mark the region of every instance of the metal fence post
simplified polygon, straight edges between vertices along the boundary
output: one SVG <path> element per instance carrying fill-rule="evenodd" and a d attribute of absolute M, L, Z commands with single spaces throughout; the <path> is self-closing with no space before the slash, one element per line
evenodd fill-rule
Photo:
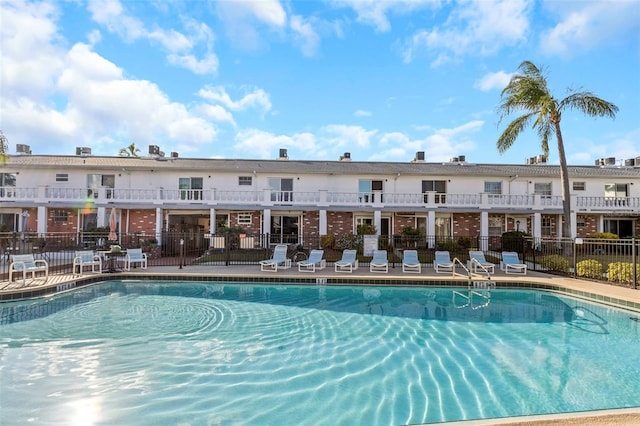
<path fill-rule="evenodd" d="M 638 269 L 637 254 L 636 245 L 637 241 L 636 241 L 635 237 L 632 237 L 632 246 L 631 250 L 632 260 L 632 267 L 633 275 L 634 289 L 638 289 L 638 280 L 637 267 Z"/>

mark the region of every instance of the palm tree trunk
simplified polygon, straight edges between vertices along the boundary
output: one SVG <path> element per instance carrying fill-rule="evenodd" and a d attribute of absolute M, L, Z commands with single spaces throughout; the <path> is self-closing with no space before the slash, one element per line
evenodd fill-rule
<path fill-rule="evenodd" d="M 563 213 L 564 220 L 563 227 L 563 237 L 567 238 L 571 238 L 575 237 L 572 232 L 571 209 L 571 200 L 569 179 L 568 170 L 562 135 L 559 123 L 554 123 L 559 154 L 560 166 L 560 175 L 562 187 Z"/>

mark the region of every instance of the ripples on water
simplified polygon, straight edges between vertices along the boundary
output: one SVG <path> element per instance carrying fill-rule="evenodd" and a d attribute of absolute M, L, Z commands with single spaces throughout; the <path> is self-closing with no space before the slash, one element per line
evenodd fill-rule
<path fill-rule="evenodd" d="M 640 322 L 629 320 L 630 314 L 537 291 L 498 290 L 476 295 L 444 289 L 232 285 L 180 283 L 107 283 L 49 299 L 0 305 L 0 410 L 3 424 L 118 424 L 395 425 L 638 406 L 640 363 L 630 363 L 640 352 Z"/>

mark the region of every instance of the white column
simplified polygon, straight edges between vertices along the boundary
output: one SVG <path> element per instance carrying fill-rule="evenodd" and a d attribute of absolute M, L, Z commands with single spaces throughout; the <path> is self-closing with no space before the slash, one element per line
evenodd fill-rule
<path fill-rule="evenodd" d="M 327 233 L 327 211 L 323 209 L 319 210 L 319 234 L 320 236 L 328 234 Z"/>
<path fill-rule="evenodd" d="M 106 208 L 104 207 L 98 207 L 97 210 L 97 220 L 96 222 L 97 226 L 109 226 L 108 221 L 108 217 L 105 212 L 106 212 Z"/>
<path fill-rule="evenodd" d="M 263 212 L 262 234 L 266 237 L 263 239 L 263 246 L 265 247 L 269 247 L 269 238 L 267 238 L 266 235 L 270 231 L 271 217 L 271 209 L 264 209 Z"/>
<path fill-rule="evenodd" d="M 488 211 L 480 211 L 480 250 L 484 251 L 488 250 L 489 223 L 488 218 Z"/>
<path fill-rule="evenodd" d="M 163 212 L 162 208 L 156 208 L 156 224 L 155 226 L 156 238 L 159 246 L 162 244 L 161 238 L 162 236 Z"/>
<path fill-rule="evenodd" d="M 47 210 L 46 206 L 38 206 L 37 209 L 37 230 L 38 234 L 45 234 L 47 231 Z"/>
<path fill-rule="evenodd" d="M 379 237 L 381 230 L 381 211 L 379 210 L 374 210 L 374 225 L 376 229 L 376 235 L 378 235 Z"/>
<path fill-rule="evenodd" d="M 577 214 L 575 211 L 571 211 L 570 215 L 571 217 L 571 235 L 567 237 L 574 238 L 577 236 Z"/>
<path fill-rule="evenodd" d="M 427 242 L 429 248 L 435 248 L 435 211 L 429 210 L 427 213 Z"/>
<path fill-rule="evenodd" d="M 559 238 L 563 238 L 563 215 L 557 215 L 556 226 L 556 233 L 558 237 Z"/>
<path fill-rule="evenodd" d="M 215 208 L 210 208 L 210 222 L 209 233 L 214 234 L 216 233 L 216 212 Z"/>

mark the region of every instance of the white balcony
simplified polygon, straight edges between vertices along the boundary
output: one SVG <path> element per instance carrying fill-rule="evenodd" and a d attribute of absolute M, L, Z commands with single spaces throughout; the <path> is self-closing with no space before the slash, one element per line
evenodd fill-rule
<path fill-rule="evenodd" d="M 335 192 L 324 190 L 310 192 L 261 190 L 257 191 L 233 191 L 214 189 L 154 189 L 72 188 L 43 186 L 26 188 L 25 187 L 0 187 L 0 203 L 32 203 L 45 205 L 50 202 L 67 203 L 71 206 L 80 203 L 84 204 L 89 200 L 96 205 L 116 204 L 124 208 L 129 204 L 169 205 L 178 207 L 191 205 L 214 206 L 218 208 L 244 206 L 261 206 L 267 208 L 271 206 L 283 205 L 295 207 L 312 206 L 325 209 L 350 207 L 355 209 L 366 206 L 378 208 L 408 208 L 418 210 L 441 208 L 467 208 L 471 209 L 527 211 L 562 210 L 562 200 L 560 196 L 504 194 L 461 194 L 428 192 L 424 193 L 398 193 L 375 191 L 370 193 L 352 192 Z M 572 209 L 577 212 L 640 212 L 640 197 L 617 197 L 573 196 Z"/>

